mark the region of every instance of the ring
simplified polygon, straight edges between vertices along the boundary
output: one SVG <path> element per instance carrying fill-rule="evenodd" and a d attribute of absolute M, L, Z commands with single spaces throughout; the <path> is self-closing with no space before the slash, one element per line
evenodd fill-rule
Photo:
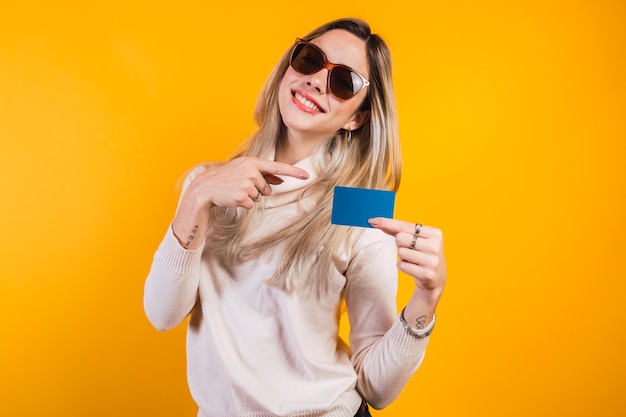
<path fill-rule="evenodd" d="M 252 198 L 253 203 L 254 202 L 256 202 L 260 201 L 261 194 L 262 194 L 260 190 L 257 189 L 258 193 L 256 196 L 257 197 Z"/>
<path fill-rule="evenodd" d="M 411 244 L 409 248 L 409 249 L 414 250 L 415 250 L 415 245 L 418 238 L 418 233 L 415 233 L 413 236 Z"/>
<path fill-rule="evenodd" d="M 422 224 L 416 223 L 415 228 L 415 235 L 419 235 L 419 234 L 421 230 Z"/>

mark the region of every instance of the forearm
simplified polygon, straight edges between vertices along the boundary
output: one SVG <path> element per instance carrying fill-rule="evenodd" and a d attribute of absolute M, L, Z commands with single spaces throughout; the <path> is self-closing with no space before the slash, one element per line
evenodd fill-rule
<path fill-rule="evenodd" d="M 394 401 L 421 362 L 428 339 L 418 339 L 410 335 L 403 327 L 398 319 L 396 300 L 397 290 L 396 247 L 393 239 L 384 239 L 375 244 L 368 245 L 358 252 L 351 261 L 348 273 L 348 284 L 345 292 L 351 331 L 350 336 L 350 344 L 353 350 L 352 362 L 357 373 L 357 387 L 362 396 L 375 408 L 380 409 Z"/>
<path fill-rule="evenodd" d="M 390 235 L 395 237 L 399 256 L 398 269 L 402 272 L 414 278 L 415 290 L 404 311 L 403 317 L 413 330 L 424 330 L 433 322 L 436 307 L 443 292 L 446 280 L 446 265 L 443 248 L 443 236 L 440 229 L 409 222 L 400 221 L 392 219 L 376 218 L 370 220 L 370 224 Z"/>
<path fill-rule="evenodd" d="M 396 317 L 392 326 L 387 333 L 365 351 L 361 352 L 354 365 L 357 372 L 357 387 L 362 396 L 376 409 L 381 409 L 389 405 L 399 396 L 406 384 L 422 363 L 428 339 L 418 339 L 408 334 Z"/>
<path fill-rule="evenodd" d="M 202 247 L 192 251 L 181 248 L 170 228 L 165 236 L 154 257 L 151 269 L 145 283 L 144 294 L 144 310 L 151 323 L 158 329 L 162 331 L 170 329 L 181 323 L 194 307 L 197 297 L 199 278 L 199 270 Z"/>
<path fill-rule="evenodd" d="M 209 217 L 209 210 L 206 206 L 206 203 L 190 195 L 182 198 L 172 224 L 172 230 L 174 235 L 182 247 L 188 250 L 194 250 L 202 246 L 207 232 Z M 190 194 L 190 189 L 185 191 Z"/>
<path fill-rule="evenodd" d="M 412 296 L 404 309 L 403 315 L 407 323 L 415 330 L 423 330 L 431 324 L 434 318 L 436 309 L 440 296 L 432 291 L 416 288 Z"/>

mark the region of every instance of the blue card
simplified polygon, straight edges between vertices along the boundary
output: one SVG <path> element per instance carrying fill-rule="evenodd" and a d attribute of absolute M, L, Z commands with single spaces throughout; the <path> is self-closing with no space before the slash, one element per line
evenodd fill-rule
<path fill-rule="evenodd" d="M 391 191 L 337 186 L 334 189 L 334 194 L 331 221 L 332 224 L 364 227 L 371 227 L 368 222 L 369 218 L 380 217 L 393 218 L 395 199 L 395 192 Z"/>

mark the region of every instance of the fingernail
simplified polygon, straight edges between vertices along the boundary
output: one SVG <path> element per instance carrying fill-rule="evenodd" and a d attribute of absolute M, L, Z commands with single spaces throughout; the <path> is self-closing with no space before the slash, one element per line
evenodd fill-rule
<path fill-rule="evenodd" d="M 380 220 L 377 218 L 371 218 L 373 219 L 368 219 L 368 223 L 373 226 L 376 226 L 380 224 Z"/>

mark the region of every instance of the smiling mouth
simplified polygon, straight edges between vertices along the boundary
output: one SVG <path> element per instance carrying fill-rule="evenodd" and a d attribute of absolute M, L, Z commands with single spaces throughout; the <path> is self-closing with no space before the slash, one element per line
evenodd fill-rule
<path fill-rule="evenodd" d="M 303 106 L 307 109 L 313 111 L 321 113 L 325 113 L 326 112 L 315 103 L 309 100 L 303 95 L 297 92 L 298 91 L 292 91 L 292 96 Z"/>

